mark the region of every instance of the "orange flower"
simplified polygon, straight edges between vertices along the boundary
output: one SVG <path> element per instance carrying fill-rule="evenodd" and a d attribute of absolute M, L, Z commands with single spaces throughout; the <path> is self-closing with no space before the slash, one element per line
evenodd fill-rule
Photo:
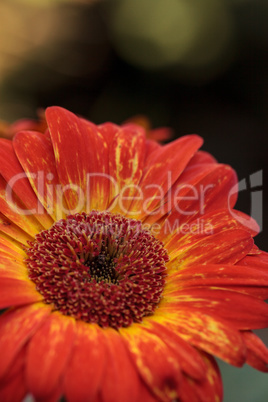
<path fill-rule="evenodd" d="M 178 400 L 185 402 L 222 400 L 222 384 L 214 355 L 237 367 L 247 363 L 260 370 L 267 371 L 268 350 L 251 329 L 268 327 L 268 307 L 264 301 L 268 296 L 268 256 L 254 245 L 252 237 L 256 232 L 256 226 L 252 220 L 233 209 L 236 199 L 236 175 L 230 167 L 219 164 L 208 154 L 198 151 L 203 141 L 196 135 L 186 136 L 164 146 L 146 139 L 144 129 L 133 124 L 118 126 L 108 123 L 97 126 L 61 108 L 53 107 L 45 111 L 49 132 L 20 131 L 12 141 L 1 139 L 0 156 L 1 189 L 0 206 L 0 260 L 0 308 L 7 309 L 0 319 L 0 400 L 16 402 L 31 394 L 38 401 L 55 401 L 64 396 L 67 401 L 167 401 Z"/>

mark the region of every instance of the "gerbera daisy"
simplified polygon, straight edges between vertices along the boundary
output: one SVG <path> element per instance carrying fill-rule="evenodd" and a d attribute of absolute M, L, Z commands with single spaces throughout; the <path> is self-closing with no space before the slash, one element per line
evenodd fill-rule
<path fill-rule="evenodd" d="M 89 401 L 177 401 L 186 402 L 223 400 L 220 374 L 213 355 L 235 366 L 247 363 L 260 370 L 267 371 L 268 349 L 251 330 L 268 326 L 268 307 L 264 301 L 268 296 L 268 257 L 255 246 L 252 237 L 258 230 L 253 220 L 233 209 L 236 199 L 236 175 L 229 166 L 218 164 L 211 155 L 198 150 L 203 140 L 195 135 L 186 136 L 164 146 L 147 139 L 143 128 L 133 124 L 119 126 L 109 123 L 97 126 L 59 107 L 53 107 L 46 110 L 48 130 L 44 133 L 22 130 L 11 140 L 1 139 L 0 156 L 1 190 L 0 205 L 1 233 L 0 308 L 7 309 L 0 317 L 0 400 L 16 402 L 31 394 L 36 401 L 56 401 L 62 398 L 70 402 Z"/>

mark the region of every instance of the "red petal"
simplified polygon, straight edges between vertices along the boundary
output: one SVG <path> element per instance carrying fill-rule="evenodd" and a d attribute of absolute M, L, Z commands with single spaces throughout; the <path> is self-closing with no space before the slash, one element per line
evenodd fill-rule
<path fill-rule="evenodd" d="M 234 219 L 235 219 L 245 228 L 252 233 L 253 236 L 257 235 L 259 232 L 260 231 L 258 223 L 250 216 L 240 211 L 236 210 L 232 210 L 231 213 Z"/>
<path fill-rule="evenodd" d="M 206 368 L 202 358 L 200 356 L 199 352 L 188 343 L 184 340 L 175 332 L 170 330 L 165 326 L 152 320 L 146 322 L 146 330 L 160 337 L 172 350 L 175 355 L 177 360 L 181 366 L 181 370 L 190 377 L 199 380 L 204 380 L 205 372 Z"/>
<path fill-rule="evenodd" d="M 27 178 L 25 173 L 20 164 L 13 149 L 12 142 L 7 140 L 0 139 L 0 172 L 3 176 L 5 180 L 10 186 L 14 192 L 23 203 L 26 210 L 33 211 L 33 214 L 40 223 L 43 228 L 49 228 L 53 222 L 49 216 L 44 211 L 43 206 L 39 203 L 37 198 Z"/>
<path fill-rule="evenodd" d="M 140 389 L 139 394 L 137 401 L 152 402 L 159 402 L 159 399 L 151 393 L 147 386 L 142 382 Z"/>
<path fill-rule="evenodd" d="M 217 161 L 210 153 L 203 151 L 198 151 L 193 157 L 190 161 L 187 167 L 193 166 L 194 165 L 201 164 L 206 163 L 204 164 L 211 163 L 217 163 Z"/>
<path fill-rule="evenodd" d="M 261 253 L 257 255 L 247 256 L 237 263 L 237 265 L 242 266 L 248 266 L 257 270 L 267 273 L 268 271 L 268 253 L 261 251 Z"/>
<path fill-rule="evenodd" d="M 131 354 L 133 360 L 140 374 L 144 381 L 153 393 L 162 401 L 169 401 L 178 398 L 179 387 L 179 383 L 181 380 L 180 366 L 173 351 L 157 336 L 155 334 L 151 334 L 142 328 L 140 324 L 133 324 L 132 326 L 125 329 L 121 327 L 120 332 Z"/>
<path fill-rule="evenodd" d="M 195 135 L 183 137 L 169 144 L 159 148 L 149 155 L 147 160 L 142 179 L 139 185 L 139 190 L 135 196 L 131 209 L 140 219 L 148 214 L 155 209 L 166 193 L 174 183 L 183 171 L 185 167 L 198 148 L 202 145 L 202 139 Z"/>
<path fill-rule="evenodd" d="M 167 242 L 166 238 L 163 238 L 163 242 L 170 253 L 179 249 L 183 249 L 186 245 L 187 248 L 197 242 L 203 239 L 207 239 L 209 236 L 232 229 L 246 229 L 242 224 L 237 221 L 227 209 L 213 211 L 197 219 L 189 222 L 190 223 L 179 226 L 177 232 L 173 233 L 171 237 L 168 235 L 169 239 Z"/>
<path fill-rule="evenodd" d="M 229 363 L 236 366 L 241 366 L 244 364 L 246 357 L 246 349 L 241 335 L 238 330 L 219 318 L 212 317 L 205 313 L 185 309 L 179 310 L 168 302 L 165 305 L 164 302 L 154 315 L 152 320 L 156 320 L 169 327 L 169 329 L 175 332 L 187 342 L 196 347 L 202 350 L 219 357 Z"/>
<path fill-rule="evenodd" d="M 168 264 L 177 270 L 187 266 L 202 264 L 216 264 L 229 263 L 233 264 L 242 259 L 250 250 L 254 242 L 249 233 L 243 230 L 237 229 L 233 229 L 229 230 L 223 231 L 214 235 L 208 236 L 195 243 L 180 247 L 179 241 L 178 244 L 178 248 L 171 256 L 171 263 Z"/>
<path fill-rule="evenodd" d="M 65 398 L 63 397 L 62 399 L 62 385 L 60 384 L 55 388 L 51 394 L 41 397 L 37 399 L 36 400 L 36 401 L 41 402 L 58 402 Z"/>
<path fill-rule="evenodd" d="M 146 160 L 147 160 L 150 154 L 157 150 L 161 148 L 161 145 L 154 141 L 150 140 L 147 139 L 146 142 L 145 159 Z"/>
<path fill-rule="evenodd" d="M 63 194 L 61 192 L 61 188 L 58 177 L 53 149 L 52 145 L 50 140 L 42 134 L 37 132 L 21 132 L 16 135 L 13 144 L 17 156 L 25 172 L 29 175 L 28 177 L 33 189 L 42 205 L 46 208 L 47 212 L 52 216 L 55 221 L 65 217 L 63 210 L 66 210 L 66 205 Z M 29 158 L 29 148 L 31 150 L 31 154 Z"/>
<path fill-rule="evenodd" d="M 221 378 L 219 370 L 214 358 L 206 354 L 202 353 L 204 363 L 206 365 L 204 374 L 205 376 L 205 380 L 200 382 L 193 382 L 189 377 L 184 377 L 181 387 L 180 400 L 183 402 L 210 402 L 221 401 L 223 397 L 223 390 Z"/>
<path fill-rule="evenodd" d="M 64 378 L 64 394 L 69 402 L 76 402 L 93 401 L 98 392 L 101 387 L 101 383 L 105 360 L 105 349 L 102 331 L 99 326 L 78 321 L 75 326 L 77 330 L 75 344 L 73 349 L 71 358 L 68 364 Z"/>
<path fill-rule="evenodd" d="M 195 166 L 185 172 L 185 177 L 178 181 L 167 196 L 166 203 L 171 205 L 169 210 L 173 207 L 172 211 L 167 217 L 162 229 L 163 237 L 168 229 L 170 234 L 177 230 L 178 224 L 181 225 L 202 217 L 210 212 L 222 209 L 226 209 L 230 210 L 235 204 L 237 196 L 237 179 L 236 174 L 228 165 L 215 165 L 200 165 L 201 173 L 198 173 L 199 166 Z"/>
<path fill-rule="evenodd" d="M 116 134 L 120 129 L 121 127 L 115 124 L 110 122 L 106 122 L 97 126 L 99 132 L 100 132 L 108 146 L 112 143 L 114 138 Z M 88 124 L 92 124 L 91 122 L 87 122 Z"/>
<path fill-rule="evenodd" d="M 109 201 L 110 183 L 108 175 L 108 147 L 103 137 L 97 130 L 96 126 L 81 119 L 66 110 L 59 107 L 51 107 L 46 110 L 46 115 L 54 150 L 58 175 L 71 213 L 85 211 L 89 211 L 93 209 L 106 209 Z"/>
<path fill-rule="evenodd" d="M 177 290 L 180 288 L 188 288 L 204 286 L 210 286 L 232 290 L 243 293 L 246 293 L 252 296 L 258 297 L 258 296 L 264 299 L 268 298 L 268 273 L 259 272 L 259 271 L 251 267 L 244 267 L 229 265 L 205 264 L 207 265 L 197 265 L 175 272 L 169 276 L 169 282 L 165 288 L 165 294 L 168 294 L 169 290 Z"/>
<path fill-rule="evenodd" d="M 262 341 L 253 333 L 249 331 L 241 332 L 244 339 L 245 343 L 247 347 L 247 359 L 246 363 L 250 365 L 256 369 L 264 372 L 268 372 L 268 349 Z"/>
<path fill-rule="evenodd" d="M 0 386 L 10 381 L 14 376 L 18 375 L 22 372 L 24 372 L 24 368 L 26 360 L 26 349 L 27 351 L 26 345 L 24 345 L 17 354 L 12 364 L 6 372 L 5 376 L 1 378 L 0 382 Z"/>
<path fill-rule="evenodd" d="M 34 334 L 29 344 L 28 350 L 26 370 L 26 377 L 29 390 L 35 398 L 43 398 L 53 393 L 53 391 L 58 385 L 67 363 L 71 352 L 74 339 L 74 320 L 57 313 L 53 313 L 46 319 Z"/>
<path fill-rule="evenodd" d="M 101 383 L 101 397 L 104 402 L 124 402 L 126 401 L 133 402 L 137 401 L 138 394 L 141 379 L 139 377 L 136 369 L 131 360 L 121 336 L 113 329 L 107 329 L 102 333 L 105 335 L 106 355 L 106 363 L 103 377 Z"/>
<path fill-rule="evenodd" d="M 29 303 L 34 303 L 43 300 L 43 296 L 38 292 L 36 290 L 35 284 L 29 280 L 23 280 L 6 277 L 7 278 L 1 278 L 0 283 L 0 308 L 5 308 L 13 306 L 17 306 Z"/>
<path fill-rule="evenodd" d="M 169 306 L 171 306 L 179 311 L 183 309 L 186 311 L 191 310 L 194 312 L 201 312 L 224 320 L 234 327 L 240 329 L 253 329 L 264 328 L 268 326 L 268 305 L 262 301 L 254 297 L 244 294 L 227 290 L 215 289 L 212 287 L 197 287 L 183 290 L 175 290 L 165 295 L 168 300 Z"/>
<path fill-rule="evenodd" d="M 48 315 L 50 313 L 51 307 L 39 303 L 34 305 L 13 309 L 8 311 L 1 316 L 0 317 L 0 348 L 1 352 L 0 367 L 0 377 L 4 376 L 11 365 L 16 356 L 24 345 L 34 333 L 42 322 Z"/>
<path fill-rule="evenodd" d="M 14 376 L 8 381 L 0 385 L 0 400 L 3 402 L 19 402 L 23 401 L 27 393 L 23 372 L 21 371 Z"/>

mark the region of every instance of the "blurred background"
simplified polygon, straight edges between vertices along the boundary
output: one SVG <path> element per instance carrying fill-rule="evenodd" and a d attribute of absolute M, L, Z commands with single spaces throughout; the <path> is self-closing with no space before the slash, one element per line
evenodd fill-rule
<path fill-rule="evenodd" d="M 266 207 L 268 203 L 267 186 L 250 187 L 250 175 L 262 170 L 263 184 L 267 182 L 268 114 L 268 0 L 64 0 L 0 0 L 0 133 L 7 123 L 22 118 L 36 118 L 39 110 L 51 105 L 59 105 L 99 123 L 110 120 L 119 124 L 132 116 L 142 114 L 149 118 L 153 127 L 169 126 L 174 129 L 173 138 L 190 133 L 199 133 L 205 140 L 204 149 L 210 152 L 221 162 L 231 164 L 238 173 L 239 180 L 245 180 L 246 188 L 241 192 L 237 208 L 250 214 L 252 191 L 263 191 L 263 216 L 259 210 L 257 216 L 262 229 L 256 240 L 257 245 L 267 251 L 268 215 Z M 264 402 L 268 400 L 268 385 L 267 376 L 247 367 L 240 370 L 221 364 L 225 386 L 225 401 Z M 268 332 L 262 331 L 261 335 L 268 345 Z"/>

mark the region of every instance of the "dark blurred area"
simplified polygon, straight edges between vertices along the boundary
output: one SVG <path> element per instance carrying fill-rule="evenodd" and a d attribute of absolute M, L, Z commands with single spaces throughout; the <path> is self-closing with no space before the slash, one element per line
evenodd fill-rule
<path fill-rule="evenodd" d="M 267 183 L 268 107 L 268 0 L 87 0 L 59 1 L 45 0 L 1 0 L 0 7 L 0 120 L 11 121 L 21 118 L 37 116 L 37 109 L 53 105 L 59 105 L 99 123 L 109 120 L 119 123 L 134 115 L 145 114 L 151 121 L 153 127 L 170 125 L 174 130 L 174 137 L 192 133 L 199 133 L 205 140 L 204 149 L 212 153 L 218 161 L 232 165 L 238 173 L 239 180 L 245 179 L 247 189 L 241 191 L 237 208 L 251 213 L 251 191 L 263 191 L 263 214 L 257 213 L 262 230 L 256 240 L 257 245 L 267 251 L 268 216 L 266 207 L 268 203 Z M 249 176 L 263 170 L 263 186 L 250 189 Z M 264 402 L 255 395 L 254 402 Z M 239 399 L 251 401 L 245 397 Z"/>

